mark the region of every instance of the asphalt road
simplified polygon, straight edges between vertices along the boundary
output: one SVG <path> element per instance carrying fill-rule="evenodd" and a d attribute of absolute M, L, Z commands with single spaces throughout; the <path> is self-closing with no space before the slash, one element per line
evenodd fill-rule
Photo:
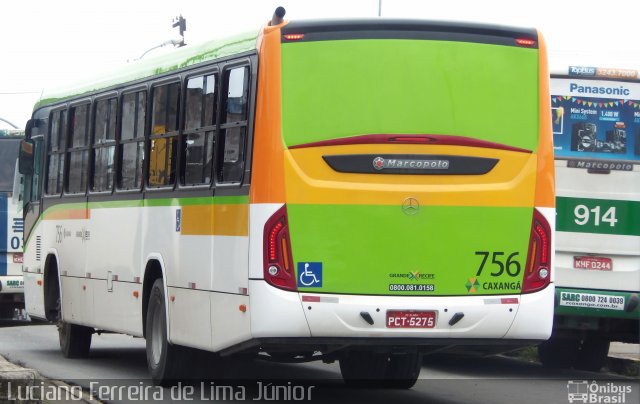
<path fill-rule="evenodd" d="M 0 353 L 9 360 L 37 370 L 44 376 L 93 389 L 94 397 L 106 402 L 212 402 L 233 402 L 242 398 L 246 401 L 268 401 L 278 395 L 279 401 L 292 401 L 296 398 L 304 398 L 319 403 L 382 403 L 389 404 L 412 403 L 448 404 L 461 403 L 513 404 L 568 403 L 568 393 L 576 387 L 576 381 L 582 384 L 584 392 L 593 383 L 595 402 L 609 402 L 614 395 L 619 403 L 640 403 L 639 381 L 614 375 L 576 371 L 550 371 L 536 364 L 505 357 L 479 358 L 449 358 L 427 362 L 423 367 L 419 381 L 413 389 L 404 391 L 376 389 L 369 390 L 348 388 L 342 383 L 338 365 L 318 363 L 298 364 L 280 364 L 256 360 L 237 367 L 234 374 L 250 381 L 243 387 L 224 380 L 194 382 L 169 389 L 156 388 L 149 382 L 146 366 L 144 340 L 116 334 L 94 335 L 90 359 L 64 359 L 59 351 L 57 332 L 53 325 L 26 326 L 13 322 L 0 324 Z M 628 387 L 632 392 L 622 394 L 617 391 Z M 269 381 L 273 384 L 264 388 Z M 285 387 L 274 388 L 275 384 Z"/>

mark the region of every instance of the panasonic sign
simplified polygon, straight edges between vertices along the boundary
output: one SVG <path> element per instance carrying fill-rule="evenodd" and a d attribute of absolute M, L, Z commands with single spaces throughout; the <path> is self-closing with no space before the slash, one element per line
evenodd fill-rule
<path fill-rule="evenodd" d="M 580 85 L 573 82 L 570 85 L 569 91 L 572 93 L 588 94 L 605 95 L 630 96 L 631 90 L 623 86 L 613 87 Z"/>
<path fill-rule="evenodd" d="M 586 97 L 599 98 L 615 100 L 640 100 L 640 83 L 630 82 L 617 82 L 601 80 L 585 79 L 552 78 L 550 82 L 550 91 L 552 95 L 559 96 Z"/>

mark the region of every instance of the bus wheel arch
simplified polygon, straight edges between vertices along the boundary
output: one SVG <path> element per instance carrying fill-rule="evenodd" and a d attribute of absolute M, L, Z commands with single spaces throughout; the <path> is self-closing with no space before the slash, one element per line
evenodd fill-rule
<path fill-rule="evenodd" d="M 146 352 L 148 369 L 154 384 L 167 387 L 173 385 L 180 379 L 189 372 L 189 366 L 194 362 L 194 351 L 183 346 L 172 344 L 169 337 L 169 311 L 167 282 L 165 268 L 162 258 L 158 255 L 148 257 L 143 280 L 143 301 L 142 310 L 144 339 L 146 339 Z"/>
<path fill-rule="evenodd" d="M 61 295 L 59 273 L 57 256 L 53 253 L 49 253 L 46 258 L 43 274 L 43 285 L 45 317 L 48 321 L 55 322 L 61 317 Z"/>
<path fill-rule="evenodd" d="M 47 320 L 56 323 L 58 329 L 60 348 L 63 354 L 67 358 L 84 358 L 88 357 L 94 328 L 67 323 L 62 320 L 62 305 L 61 284 L 57 254 L 49 253 L 45 261 L 44 277 L 44 297 L 45 313 Z"/>
<path fill-rule="evenodd" d="M 152 289 L 154 284 L 157 279 L 162 279 L 165 285 L 166 285 L 163 266 L 160 260 L 155 258 L 150 258 L 147 262 L 144 273 L 142 297 L 142 308 L 141 312 L 142 320 L 142 325 L 143 337 L 147 337 L 146 333 L 147 313 Z"/>

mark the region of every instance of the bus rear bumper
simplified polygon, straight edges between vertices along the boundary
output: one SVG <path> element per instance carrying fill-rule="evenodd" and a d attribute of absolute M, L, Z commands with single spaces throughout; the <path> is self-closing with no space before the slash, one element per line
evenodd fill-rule
<path fill-rule="evenodd" d="M 290 337 L 335 338 L 385 338 L 430 339 L 468 339 L 495 340 L 504 339 L 545 340 L 550 336 L 553 318 L 554 289 L 552 285 L 539 292 L 526 295 L 471 296 L 374 296 L 297 293 L 276 289 L 262 280 L 252 280 L 250 286 L 252 314 L 251 329 L 253 338 Z M 397 328 L 388 326 L 388 311 L 433 311 L 435 325 L 429 328 Z"/>

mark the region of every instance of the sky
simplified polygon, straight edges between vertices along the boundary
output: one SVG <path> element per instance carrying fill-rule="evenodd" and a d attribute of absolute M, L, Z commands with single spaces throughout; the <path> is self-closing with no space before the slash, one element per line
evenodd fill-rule
<path fill-rule="evenodd" d="M 178 29 L 170 27 L 177 16 L 182 15 L 187 21 L 186 46 L 247 31 L 256 31 L 268 21 L 278 5 L 286 8 L 286 20 L 318 18 L 378 18 L 379 0 L 115 0 L 103 1 L 79 0 L 2 0 L 0 4 L 0 36 L 2 43 L 0 50 L 0 128 L 9 128 L 3 119 L 23 128 L 42 90 L 59 87 L 134 61 L 146 51 L 170 39 L 179 38 Z M 572 65 L 581 65 L 640 69 L 640 0 L 523 1 L 515 0 L 381 0 L 381 18 L 405 18 L 453 21 L 469 21 L 538 28 L 546 39 L 549 50 L 549 59 L 552 69 Z M 170 46 L 150 51 L 145 57 L 173 50 Z"/>

